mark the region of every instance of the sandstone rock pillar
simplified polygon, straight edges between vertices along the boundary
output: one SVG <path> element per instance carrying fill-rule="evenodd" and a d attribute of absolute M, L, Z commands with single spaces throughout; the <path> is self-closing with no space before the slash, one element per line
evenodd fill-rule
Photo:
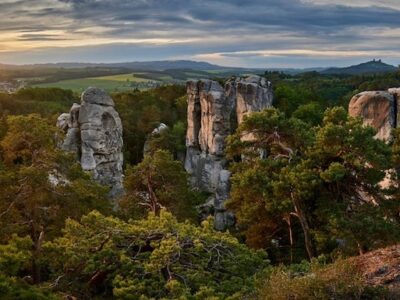
<path fill-rule="evenodd" d="M 226 82 L 224 88 L 217 82 L 209 80 L 191 81 L 187 82 L 188 110 L 188 124 L 186 140 L 187 151 L 185 163 L 185 168 L 190 175 L 192 185 L 203 191 L 210 192 L 213 196 L 212 200 L 215 219 L 215 226 L 219 231 L 234 223 L 233 215 L 226 211 L 224 204 L 229 195 L 230 184 L 229 179 L 231 174 L 228 170 L 228 162 L 225 157 L 226 137 L 232 133 L 243 120 L 244 116 L 252 112 L 262 110 L 272 105 L 273 96 L 271 84 L 263 78 L 256 76 L 251 76 L 246 78 L 233 78 Z"/>
<path fill-rule="evenodd" d="M 123 147 L 122 132 L 122 125 L 121 120 L 115 108 L 114 102 L 106 92 L 97 88 L 89 88 L 81 95 L 81 104 L 74 104 L 71 109 L 69 114 L 62 114 L 58 120 L 57 125 L 67 133 L 61 147 L 65 151 L 75 152 L 83 170 L 90 172 L 96 181 L 111 188 L 110 197 L 115 198 L 123 192 L 123 172 L 122 168 L 123 162 L 122 145 Z"/>

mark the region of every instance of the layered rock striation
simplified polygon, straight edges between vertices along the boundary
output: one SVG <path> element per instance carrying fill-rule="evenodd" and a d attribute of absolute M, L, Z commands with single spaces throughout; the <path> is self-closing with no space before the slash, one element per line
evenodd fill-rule
<path fill-rule="evenodd" d="M 349 106 L 349 115 L 355 117 L 359 117 L 363 120 L 363 124 L 374 127 L 377 131 L 375 138 L 388 142 L 392 141 L 392 128 L 400 128 L 400 88 L 392 88 L 387 91 L 368 91 L 357 94 L 351 100 Z M 392 179 L 391 174 L 395 170 L 387 170 L 385 178 L 380 184 L 381 188 L 388 188 L 396 183 Z M 365 196 L 366 199 L 370 200 L 369 197 Z"/>
<path fill-rule="evenodd" d="M 400 92 L 400 88 L 392 88 L 387 91 L 368 91 L 357 94 L 351 100 L 349 106 L 349 114 L 354 117 L 361 117 L 365 125 L 371 126 L 377 130 L 376 138 L 381 140 L 388 141 L 391 139 L 391 129 L 400 127 L 399 110 Z"/>
<path fill-rule="evenodd" d="M 229 197 L 230 182 L 229 184 L 230 173 L 227 168 L 228 164 L 224 153 L 226 144 L 225 140 L 228 135 L 232 133 L 243 120 L 244 116 L 252 112 L 260 111 L 272 105 L 273 95 L 271 83 L 259 76 L 251 76 L 246 78 L 233 78 L 227 81 L 223 88 L 218 82 L 209 80 L 191 81 L 187 82 L 188 112 L 188 125 L 186 139 L 187 150 L 185 164 L 185 168 L 190 175 L 193 186 L 213 194 L 213 201 L 216 228 L 220 230 L 233 223 L 233 217 L 224 209 L 224 202 Z"/>
<path fill-rule="evenodd" d="M 101 184 L 111 188 L 110 197 L 115 198 L 123 192 L 123 158 L 122 149 L 123 145 L 121 120 L 115 108 L 115 104 L 109 95 L 103 90 L 96 88 L 89 88 L 81 95 L 81 105 L 74 103 L 69 113 L 60 115 L 56 125 L 66 133 L 65 137 L 60 146 L 63 150 L 75 153 L 80 164 L 83 170 L 91 172 L 94 179 Z"/>

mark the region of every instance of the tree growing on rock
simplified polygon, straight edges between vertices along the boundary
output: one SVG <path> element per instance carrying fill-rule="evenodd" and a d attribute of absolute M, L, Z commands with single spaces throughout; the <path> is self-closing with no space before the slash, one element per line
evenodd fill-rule
<path fill-rule="evenodd" d="M 249 243 L 257 247 L 267 247 L 274 240 L 287 245 L 292 249 L 296 243 L 302 245 L 310 258 L 321 252 L 329 251 L 336 247 L 339 240 L 345 241 L 346 248 L 362 251 L 393 241 L 398 224 L 391 219 L 383 209 L 389 200 L 385 200 L 383 191 L 379 185 L 389 167 L 390 148 L 384 142 L 374 139 L 374 129 L 363 126 L 361 120 L 348 117 L 343 108 L 333 108 L 326 111 L 321 125 L 312 127 L 295 118 L 287 118 L 276 109 L 269 109 L 252 115 L 243 122 L 236 133 L 228 139 L 228 153 L 232 159 L 242 154 L 242 159 L 233 164 L 232 191 L 227 206 L 234 211 Z M 249 133 L 254 138 L 244 139 Z M 302 233 L 295 236 L 299 227 Z M 302 236 L 303 241 L 298 240 L 298 236 Z M 370 215 L 374 215 L 373 223 Z"/>

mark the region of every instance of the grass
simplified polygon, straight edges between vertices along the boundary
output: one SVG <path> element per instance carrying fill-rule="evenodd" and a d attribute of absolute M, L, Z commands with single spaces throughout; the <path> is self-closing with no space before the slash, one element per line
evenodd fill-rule
<path fill-rule="evenodd" d="M 367 284 L 359 269 L 354 263 L 343 259 L 339 259 L 331 264 L 322 264 L 314 260 L 308 267 L 305 262 L 300 265 L 293 265 L 290 267 L 275 267 L 265 281 L 260 282 L 259 294 L 257 299 L 262 300 L 285 300 L 289 299 L 302 300 L 314 300 L 347 299 L 351 300 L 372 299 L 378 300 L 393 299 L 386 288 L 381 286 L 372 286 Z"/>
<path fill-rule="evenodd" d="M 137 77 L 130 73 L 129 74 L 125 74 L 106 76 L 74 79 L 58 81 L 59 82 L 36 84 L 32 86 L 37 87 L 55 87 L 59 88 L 72 90 L 76 92 L 81 92 L 90 86 L 98 87 L 103 89 L 109 92 L 119 92 L 131 90 L 135 88 L 137 83 L 145 83 L 153 80 Z"/>
<path fill-rule="evenodd" d="M 135 76 L 131 73 L 127 74 L 124 74 L 107 76 L 90 78 L 89 79 L 101 80 L 112 81 L 127 82 L 128 80 L 132 82 L 145 82 L 149 81 L 148 79 L 137 77 Z"/>

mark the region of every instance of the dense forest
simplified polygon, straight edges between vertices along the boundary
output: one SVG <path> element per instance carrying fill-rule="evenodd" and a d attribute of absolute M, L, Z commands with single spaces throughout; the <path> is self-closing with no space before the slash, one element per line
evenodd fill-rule
<path fill-rule="evenodd" d="M 58 149 L 58 139 L 63 133 L 55 126 L 57 117 L 80 98 L 71 91 L 53 88 L 24 88 L 13 94 L 0 94 L 0 299 L 313 299 L 394 299 L 398 297 L 382 287 L 371 287 L 364 282 L 358 269 L 346 258 L 400 243 L 400 191 L 396 188 L 385 189 L 379 183 L 389 174 L 398 187 L 400 164 L 400 129 L 394 129 L 392 142 L 388 143 L 375 139 L 374 128 L 363 126 L 361 120 L 348 116 L 347 109 L 351 97 L 361 91 L 386 89 L 400 86 L 400 72 L 375 75 L 322 75 L 315 72 L 293 75 L 276 72 L 265 72 L 264 76 L 273 83 L 275 97 L 274 107 L 250 115 L 227 140 L 226 155 L 230 161 L 231 191 L 226 207 L 236 215 L 236 225 L 225 232 L 215 231 L 212 217 L 200 218 L 198 208 L 210 196 L 191 188 L 182 162 L 185 146 L 187 104 L 185 86 L 169 85 L 146 91 L 135 90 L 112 95 L 123 123 L 125 186 L 125 195 L 119 199 L 119 210 L 113 209 L 107 197 L 107 188 L 95 183 L 88 174 L 82 171 L 74 156 Z M 136 195 L 150 190 L 158 203 L 153 207 L 144 207 Z M 156 135 L 150 135 L 161 122 L 169 128 Z M 374 201 L 368 202 L 360 198 L 360 190 L 374 197 Z M 254 134 L 254 139 L 242 140 L 241 135 Z"/>

